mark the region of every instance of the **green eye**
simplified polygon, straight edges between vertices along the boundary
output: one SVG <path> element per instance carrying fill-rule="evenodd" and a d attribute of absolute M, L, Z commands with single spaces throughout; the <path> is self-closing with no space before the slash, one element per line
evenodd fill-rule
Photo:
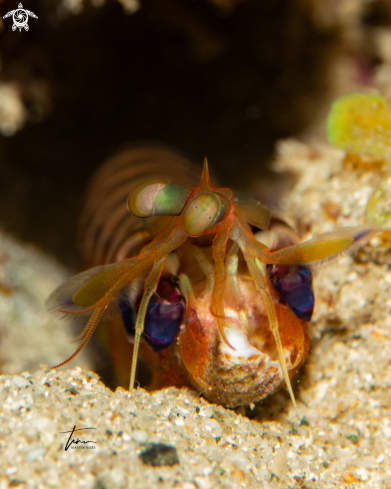
<path fill-rule="evenodd" d="M 128 201 L 128 210 L 136 217 L 144 218 L 154 216 L 173 216 L 181 214 L 191 191 L 187 188 L 164 179 L 154 179 L 143 183 L 134 189 L 129 196 Z"/>
<path fill-rule="evenodd" d="M 207 192 L 196 195 L 186 206 L 183 212 L 181 222 L 183 230 L 190 236 L 195 237 L 200 236 L 210 229 L 217 223 L 223 220 L 227 215 L 230 209 L 229 201 L 224 195 L 210 192 Z"/>

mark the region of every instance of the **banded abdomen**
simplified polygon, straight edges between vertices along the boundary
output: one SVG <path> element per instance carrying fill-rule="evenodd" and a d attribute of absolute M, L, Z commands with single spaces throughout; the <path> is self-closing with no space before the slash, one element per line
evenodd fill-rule
<path fill-rule="evenodd" d="M 199 170 L 195 171 L 188 159 L 180 153 L 162 145 L 139 145 L 131 148 L 115 156 L 103 164 L 93 178 L 87 192 L 84 210 L 80 221 L 79 236 L 81 249 L 84 257 L 85 263 L 88 267 L 117 262 L 138 252 L 141 247 L 152 239 L 142 220 L 131 215 L 128 211 L 126 205 L 127 199 L 133 188 L 156 175 L 188 187 L 197 185 L 199 177 Z"/>

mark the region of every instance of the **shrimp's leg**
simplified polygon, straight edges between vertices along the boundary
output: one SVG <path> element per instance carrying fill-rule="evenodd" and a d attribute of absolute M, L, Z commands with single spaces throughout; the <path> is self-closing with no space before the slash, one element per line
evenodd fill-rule
<path fill-rule="evenodd" d="M 248 257 L 246 259 L 249 270 L 254 280 L 256 288 L 262 295 L 268 318 L 270 330 L 271 330 L 275 340 L 278 352 L 280 364 L 282 369 L 285 382 L 289 393 L 298 416 L 299 414 L 288 372 L 285 359 L 281 340 L 279 332 L 279 326 L 275 308 L 271 295 L 269 291 L 269 286 L 264 275 L 262 264 L 257 258 Z M 244 250 L 243 252 L 246 258 Z"/>
<path fill-rule="evenodd" d="M 95 330 L 98 324 L 109 304 L 109 302 L 104 305 L 100 307 L 93 313 L 84 329 L 81 334 L 78 338 L 84 338 L 80 344 L 73 354 L 64 361 L 56 366 L 52 367 L 52 369 L 58 368 L 64 365 L 73 359 L 84 347 L 88 342 Z"/>
<path fill-rule="evenodd" d="M 212 295 L 214 284 L 214 268 L 212 264 L 209 260 L 205 255 L 201 248 L 198 247 L 191 244 L 187 240 L 181 247 L 181 251 L 188 255 L 192 255 L 198 264 L 200 268 L 205 275 L 206 281 L 205 293 L 208 295 Z"/>
<path fill-rule="evenodd" d="M 186 306 L 188 309 L 189 303 L 194 304 L 195 302 L 195 296 L 193 288 L 191 283 L 190 280 L 187 275 L 183 273 L 179 275 L 179 279 L 180 287 L 181 292 L 185 298 L 186 302 Z"/>
<path fill-rule="evenodd" d="M 177 218 L 173 218 L 169 225 L 156 236 L 152 242 L 143 248 L 138 256 L 128 259 L 110 266 L 104 270 L 101 274 L 95 276 L 75 291 L 72 300 L 78 306 L 91 307 L 83 309 L 82 314 L 95 309 L 107 300 L 110 291 L 116 294 L 128 283 L 149 267 L 180 246 L 188 238 L 181 228 L 180 220 Z M 115 297 L 112 294 L 110 300 Z"/>
<path fill-rule="evenodd" d="M 272 297 L 270 293 L 270 287 L 265 276 L 262 261 L 259 260 L 258 255 L 259 255 L 258 244 L 252 234 L 247 225 L 243 224 L 241 218 L 236 218 L 230 238 L 237 242 L 242 251 L 257 290 L 261 293 L 264 302 L 270 329 L 274 337 L 276 344 L 280 363 L 284 379 L 293 404 L 299 417 L 299 413 L 291 384 L 282 346 L 281 338 L 279 332 L 279 327 L 278 320 Z"/>
<path fill-rule="evenodd" d="M 225 264 L 226 250 L 226 245 L 232 229 L 233 221 L 228 221 L 226 226 L 217 232 L 213 242 L 213 257 L 215 262 L 214 273 L 215 282 L 212 296 L 211 309 L 212 313 L 216 316 L 218 324 L 219 332 L 224 342 L 233 349 L 235 349 L 229 342 L 225 334 L 224 311 L 223 298 L 225 278 L 226 278 Z"/>
<path fill-rule="evenodd" d="M 145 316 L 150 299 L 155 292 L 163 269 L 166 258 L 166 255 L 156 263 L 154 265 L 151 272 L 146 281 L 142 298 L 139 308 L 135 328 L 135 336 L 133 353 L 130 378 L 129 391 L 133 390 L 135 379 L 136 370 L 138 353 L 141 336 L 144 329 Z"/>
<path fill-rule="evenodd" d="M 238 268 L 239 260 L 238 255 L 239 247 L 237 243 L 233 243 L 233 244 L 226 256 L 225 264 L 227 276 L 226 275 L 224 294 L 227 303 L 229 303 L 231 308 L 239 310 L 240 306 L 240 299 L 241 295 L 239 287 L 238 278 Z"/>
<path fill-rule="evenodd" d="M 71 279 L 54 291 L 48 300 L 49 308 L 54 312 L 73 317 L 80 316 L 87 313 L 92 312 L 85 328 L 78 337 L 82 342 L 75 352 L 66 360 L 53 368 L 63 366 L 75 357 L 87 343 L 110 303 L 123 288 L 150 266 L 154 267 L 172 251 L 186 241 L 187 235 L 182 231 L 179 218 L 174 218 L 168 226 L 148 245 L 142 249 L 140 255 L 123 261 L 105 268 L 99 273 L 88 274 L 84 273 Z"/>

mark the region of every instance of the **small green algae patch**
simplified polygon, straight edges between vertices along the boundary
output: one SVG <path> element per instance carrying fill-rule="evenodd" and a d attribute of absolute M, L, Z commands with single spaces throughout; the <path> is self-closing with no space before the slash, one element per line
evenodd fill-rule
<path fill-rule="evenodd" d="M 391 228 L 391 102 L 378 94 L 372 94 L 352 93 L 338 98 L 332 105 L 327 124 L 328 141 L 335 146 L 345 150 L 357 153 L 380 155 L 386 159 L 388 167 L 386 174 L 369 200 L 366 211 L 369 218 L 379 225 L 385 228 Z"/>
<path fill-rule="evenodd" d="M 327 124 L 328 138 L 329 142 L 335 146 L 343 149 L 358 153 L 366 153 L 380 155 L 385 155 L 391 152 L 391 102 L 376 94 L 353 93 L 339 97 L 332 105 Z"/>

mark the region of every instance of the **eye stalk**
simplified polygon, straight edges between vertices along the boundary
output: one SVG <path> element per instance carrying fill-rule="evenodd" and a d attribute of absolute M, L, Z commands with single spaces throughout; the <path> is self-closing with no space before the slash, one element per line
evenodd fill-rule
<path fill-rule="evenodd" d="M 188 188 L 171 182 L 165 179 L 153 179 L 145 182 L 136 187 L 129 195 L 127 204 L 129 212 L 137 217 L 142 218 L 157 216 L 173 216 L 180 215 L 191 192 Z"/>
<path fill-rule="evenodd" d="M 189 236 L 194 237 L 200 236 L 212 228 L 216 224 L 224 219 L 228 214 L 230 210 L 230 203 L 226 196 L 222 194 L 214 192 L 205 192 L 197 195 L 186 205 L 182 214 L 181 224 L 183 229 Z"/>

